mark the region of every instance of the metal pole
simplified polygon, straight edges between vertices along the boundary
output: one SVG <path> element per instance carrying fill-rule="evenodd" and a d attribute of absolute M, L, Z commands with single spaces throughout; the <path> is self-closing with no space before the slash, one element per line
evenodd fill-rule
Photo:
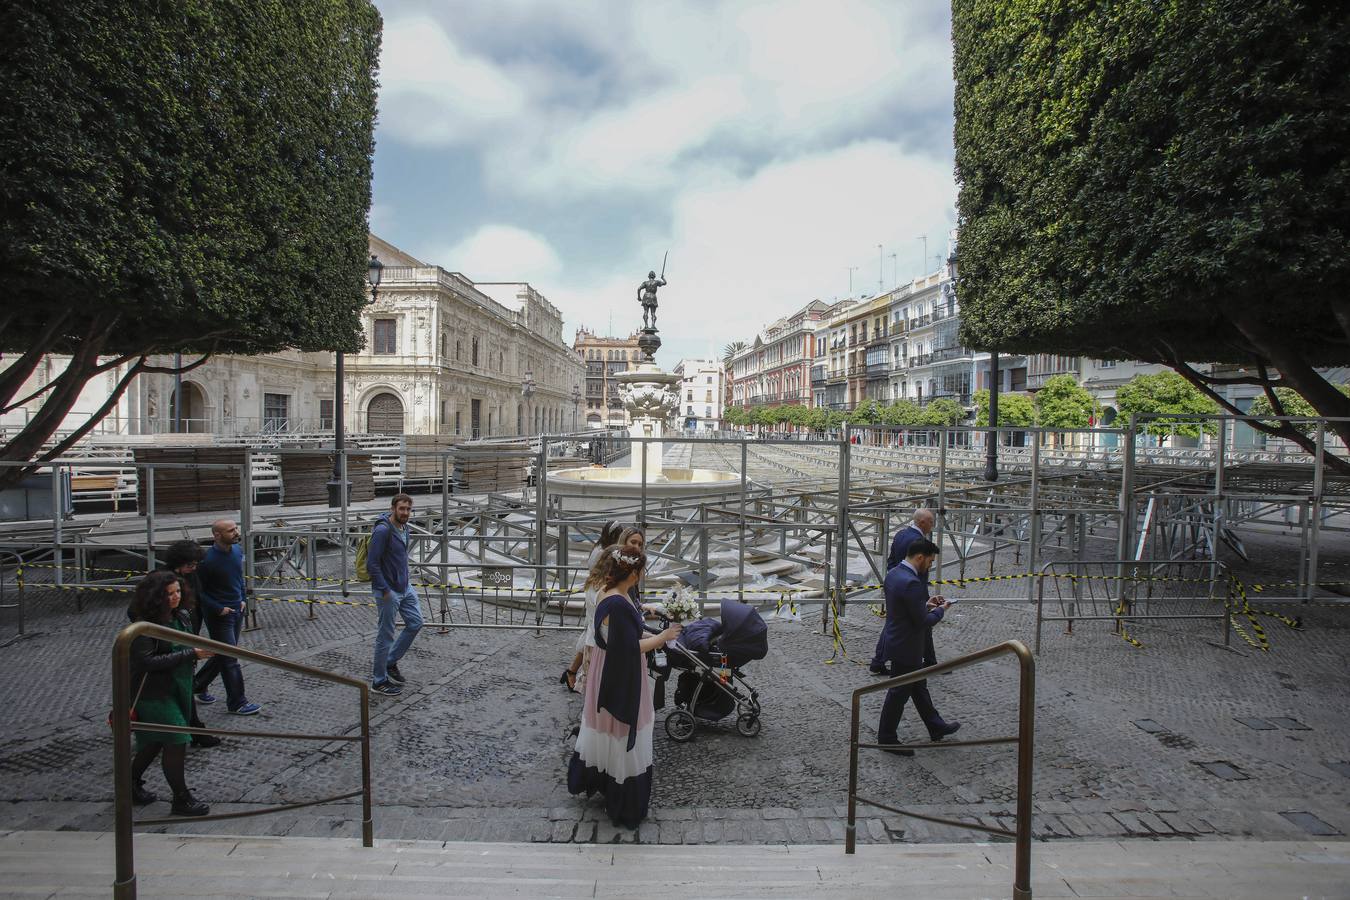
<path fill-rule="evenodd" d="M 739 517 L 738 540 L 739 544 L 738 561 L 738 585 L 739 599 L 744 603 L 746 518 L 747 463 L 748 455 L 746 440 L 746 434 L 742 431 L 741 438 L 741 483 L 739 499 Z M 825 589 L 828 593 L 828 584 Z"/>
<path fill-rule="evenodd" d="M 333 479 L 328 486 L 328 502 L 330 507 L 339 506 L 339 494 L 344 497 L 348 494 L 350 489 L 346 482 L 345 470 L 339 460 L 345 450 L 345 416 L 344 393 L 345 380 L 344 363 L 344 353 L 340 350 L 335 353 L 335 387 L 333 421 L 334 435 L 334 458 Z"/>
<path fill-rule="evenodd" d="M 1319 421 L 1317 428 L 1312 495 L 1310 499 L 1310 537 L 1308 555 L 1308 566 L 1305 581 L 1305 600 L 1312 600 L 1316 591 L 1319 555 L 1318 548 L 1322 519 L 1326 445 L 1326 421 Z"/>
<path fill-rule="evenodd" d="M 999 418 L 998 408 L 1000 388 L 999 352 L 992 349 L 990 357 L 989 420 L 989 430 L 987 438 L 986 459 L 984 478 L 988 481 L 993 482 L 998 480 L 997 462 L 999 434 L 997 430 Z"/>
<path fill-rule="evenodd" d="M 1118 558 L 1121 562 L 1117 576 L 1121 579 L 1117 583 L 1120 598 L 1124 598 L 1126 590 L 1124 578 L 1127 574 L 1126 562 L 1130 557 L 1134 525 L 1134 475 L 1136 452 L 1136 433 L 1138 418 L 1138 413 L 1131 413 L 1126 433 L 1123 437 L 1125 445 L 1119 504 L 1120 517 Z"/>
<path fill-rule="evenodd" d="M 146 514 L 146 538 L 147 542 L 146 555 L 146 573 L 153 571 L 155 559 L 154 540 L 155 484 L 154 465 L 147 465 L 146 470 L 147 483 L 146 488 L 147 507 Z"/>
<path fill-rule="evenodd" d="M 343 597 L 349 596 L 347 576 L 348 545 L 347 541 L 349 525 L 348 492 L 343 490 L 339 492 L 340 508 L 340 525 L 339 538 L 340 574 Z M 345 484 L 347 480 L 347 456 L 345 449 L 336 454 L 339 468 L 339 481 Z"/>
<path fill-rule="evenodd" d="M 64 584 L 62 537 L 63 511 L 61 502 L 62 494 L 60 487 L 60 463 L 53 462 L 51 469 L 51 509 L 53 528 L 53 542 L 55 570 L 54 577 L 55 584 L 59 586 Z"/>
<path fill-rule="evenodd" d="M 934 532 L 932 538 L 933 542 L 940 548 L 942 541 L 942 535 L 945 513 L 945 493 L 948 443 L 948 430 L 944 427 L 940 433 L 938 497 L 937 504 L 938 508 L 935 512 Z M 942 580 L 942 558 L 940 553 L 936 558 L 935 565 L 936 569 L 935 576 L 938 581 Z"/>
<path fill-rule="evenodd" d="M 1033 431 L 1030 492 L 1028 564 L 1028 573 L 1034 574 L 1037 570 L 1041 529 L 1038 504 L 1038 484 L 1040 461 L 1041 433 L 1040 429 Z M 1030 577 L 1028 581 L 1028 599 L 1033 604 L 1036 599 L 1036 578 Z"/>
<path fill-rule="evenodd" d="M 130 641 L 119 638 L 115 642 L 112 657 L 112 725 L 114 786 L 115 880 L 113 887 L 115 900 L 135 900 L 137 889 L 134 865 L 131 754 L 130 702 L 132 694 L 130 684 Z"/>
<path fill-rule="evenodd" d="M 542 616 L 544 599 L 544 587 L 546 580 L 545 567 L 547 562 L 546 543 L 547 513 L 547 487 L 546 482 L 548 467 L 548 434 L 541 434 L 539 458 L 536 481 L 535 528 L 536 547 L 535 562 L 535 585 L 539 606 L 538 613 Z"/>
<path fill-rule="evenodd" d="M 640 460 L 641 464 L 640 501 L 640 509 L 638 523 L 641 528 L 646 529 L 647 509 L 647 476 L 648 446 L 645 440 L 641 443 Z"/>
<path fill-rule="evenodd" d="M 848 797 L 846 832 L 846 854 L 854 854 L 856 839 L 856 809 L 860 707 L 860 698 L 855 695 L 851 698 L 851 720 Z"/>
<path fill-rule="evenodd" d="M 1211 592 L 1218 577 L 1218 555 L 1224 519 L 1224 503 L 1223 499 L 1225 475 L 1225 461 L 1227 444 L 1226 419 L 1220 419 L 1215 454 L 1214 507 L 1212 521 L 1213 532 L 1211 566 Z M 1201 437 L 1204 433 L 1202 424 Z M 1227 637 L 1227 628 L 1224 635 Z"/>
<path fill-rule="evenodd" d="M 362 833 L 363 847 L 373 847 L 373 829 L 370 740 L 369 705 L 369 686 L 363 683 L 360 687 L 362 766 L 362 804 L 363 810 Z"/>
<path fill-rule="evenodd" d="M 846 606 L 845 592 L 847 580 L 848 502 L 851 458 L 850 447 L 850 424 L 845 422 L 843 426 L 840 447 L 840 463 L 836 512 L 837 521 L 836 568 L 835 576 L 837 605 L 835 611 L 835 617 L 843 616 Z"/>
<path fill-rule="evenodd" d="M 1013 894 L 1014 900 L 1032 900 L 1032 891 L 1030 881 L 1031 857 L 1033 771 L 1034 752 L 1035 668 L 1034 659 L 1021 645 L 1017 652 L 1019 664 L 1019 676 L 1018 784 L 1016 817 L 1017 831 L 1015 842 L 1015 868 Z"/>
<path fill-rule="evenodd" d="M 244 546 L 245 584 L 251 587 L 255 582 L 255 569 L 254 546 L 252 540 L 253 496 L 252 470 L 253 452 L 251 448 L 245 448 L 242 479 L 241 518 L 239 525 Z M 247 615 L 256 625 L 257 603 L 249 602 Z"/>

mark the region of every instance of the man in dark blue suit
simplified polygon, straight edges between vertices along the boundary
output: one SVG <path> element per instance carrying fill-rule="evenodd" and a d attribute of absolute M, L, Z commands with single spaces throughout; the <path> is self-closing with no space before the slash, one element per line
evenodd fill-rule
<path fill-rule="evenodd" d="M 883 647 L 893 675 L 906 674 L 936 662 L 932 647 L 931 628 L 941 620 L 950 603 L 941 597 L 929 598 L 927 573 L 940 549 L 925 538 L 910 542 L 906 558 L 888 573 L 884 583 L 887 617 L 882 637 Z M 933 742 L 959 730 L 960 722 L 945 722 L 933 705 L 925 680 L 887 690 L 878 727 L 878 744 L 898 744 L 898 725 L 906 702 L 911 698 Z M 890 752 L 912 757 L 913 750 L 897 748 Z"/>
<path fill-rule="evenodd" d="M 909 546 L 916 540 L 929 540 L 935 524 L 935 515 L 929 508 L 919 508 L 915 513 L 910 524 L 896 533 L 887 559 L 886 568 L 887 573 L 907 557 Z M 870 672 L 875 675 L 886 675 L 885 658 L 883 650 L 884 632 L 879 638 L 869 668 Z"/>

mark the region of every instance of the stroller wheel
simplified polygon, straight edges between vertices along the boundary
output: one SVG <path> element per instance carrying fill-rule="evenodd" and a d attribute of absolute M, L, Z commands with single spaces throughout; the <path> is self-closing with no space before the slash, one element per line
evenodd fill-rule
<path fill-rule="evenodd" d="M 747 713 L 739 716 L 737 720 L 736 725 L 738 732 L 744 736 L 749 737 L 755 737 L 760 733 L 761 727 L 761 721 L 757 715 Z M 669 718 L 666 725 L 669 731 Z"/>
<path fill-rule="evenodd" d="M 665 721 L 665 731 L 672 740 L 683 743 L 691 739 L 696 729 L 696 720 L 688 710 L 678 709 L 668 715 Z"/>

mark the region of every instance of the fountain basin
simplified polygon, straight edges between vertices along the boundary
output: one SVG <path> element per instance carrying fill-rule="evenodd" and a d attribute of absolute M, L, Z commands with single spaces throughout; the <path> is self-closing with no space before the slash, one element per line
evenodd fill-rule
<path fill-rule="evenodd" d="M 547 475 L 547 489 L 549 496 L 559 498 L 562 509 L 580 512 L 602 512 L 613 508 L 617 504 L 639 504 L 643 495 L 643 487 L 639 470 L 635 468 L 592 466 L 552 471 Z M 665 501 L 687 502 L 705 499 L 712 502 L 724 501 L 740 494 L 741 476 L 734 472 L 699 468 L 686 469 L 663 469 L 660 475 L 648 480 L 645 490 L 648 505 L 658 505 Z"/>

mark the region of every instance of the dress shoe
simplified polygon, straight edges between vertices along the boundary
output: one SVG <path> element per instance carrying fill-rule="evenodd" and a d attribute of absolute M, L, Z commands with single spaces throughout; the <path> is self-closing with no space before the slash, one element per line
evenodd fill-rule
<path fill-rule="evenodd" d="M 172 803 L 171 810 L 174 815 L 183 816 L 204 816 L 209 814 L 211 808 L 206 804 L 198 800 L 189 793 L 179 797 L 175 797 Z"/>
<path fill-rule="evenodd" d="M 955 733 L 960 729 L 961 723 L 957 721 L 945 722 L 940 726 L 929 731 L 932 742 L 938 742 L 947 736 Z"/>
<path fill-rule="evenodd" d="M 896 746 L 883 746 L 881 749 L 885 752 L 904 757 L 911 757 L 915 756 L 915 750 L 906 747 Z"/>
<path fill-rule="evenodd" d="M 214 735 L 194 735 L 191 739 L 191 745 L 196 747 L 209 748 L 215 747 L 221 745 L 221 739 Z"/>

